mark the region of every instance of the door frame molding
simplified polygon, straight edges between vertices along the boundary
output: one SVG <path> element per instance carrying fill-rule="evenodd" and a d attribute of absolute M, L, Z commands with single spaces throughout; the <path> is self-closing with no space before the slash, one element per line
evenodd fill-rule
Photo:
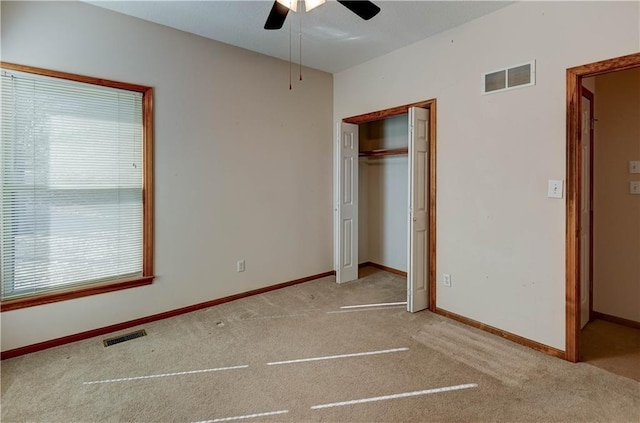
<path fill-rule="evenodd" d="M 429 288 L 428 309 L 432 311 L 436 310 L 436 195 L 436 154 L 437 114 L 436 110 L 437 106 L 436 98 L 427 100 L 386 109 L 349 117 L 342 119 L 343 123 L 361 124 L 403 114 L 408 112 L 409 108 L 414 107 L 429 109 L 429 171 L 427 184 L 428 188 L 429 214 L 428 256 L 427 260 L 429 268 L 429 279 L 428 284 Z"/>
<path fill-rule="evenodd" d="M 581 223 L 580 214 L 580 205 L 582 190 L 580 181 L 582 165 L 581 148 L 582 143 L 581 134 L 582 79 L 588 77 L 640 67 L 640 53 L 628 55 L 570 68 L 566 72 L 566 209 L 566 237 L 565 241 L 566 255 L 566 268 L 565 287 L 566 291 L 565 330 L 565 359 L 572 362 L 579 362 L 580 324 L 580 244 L 579 240 Z"/>

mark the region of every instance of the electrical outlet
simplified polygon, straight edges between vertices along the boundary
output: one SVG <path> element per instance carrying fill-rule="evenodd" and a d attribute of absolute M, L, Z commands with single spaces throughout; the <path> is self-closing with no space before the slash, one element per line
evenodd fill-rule
<path fill-rule="evenodd" d="M 629 173 L 634 174 L 640 174 L 640 161 L 630 161 L 629 164 Z"/>
<path fill-rule="evenodd" d="M 630 184 L 630 194 L 636 195 L 640 195 L 640 181 L 631 181 Z"/>
<path fill-rule="evenodd" d="M 449 274 L 444 274 L 443 277 L 443 285 L 447 287 L 451 287 L 451 275 Z"/>
<path fill-rule="evenodd" d="M 237 272 L 244 272 L 245 270 L 245 260 L 243 259 L 244 260 L 239 260 L 237 263 Z"/>

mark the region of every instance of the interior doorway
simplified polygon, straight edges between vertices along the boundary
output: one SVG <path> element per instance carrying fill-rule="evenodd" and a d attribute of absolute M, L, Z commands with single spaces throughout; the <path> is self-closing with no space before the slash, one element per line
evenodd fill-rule
<path fill-rule="evenodd" d="M 413 312 L 433 307 L 435 296 L 435 154 L 436 99 L 434 99 L 346 118 L 339 123 L 336 147 L 334 152 L 335 168 L 335 198 L 334 242 L 336 281 L 340 283 L 357 279 L 359 265 L 363 263 L 407 276 L 407 310 Z M 372 234 L 377 242 L 372 249 L 387 251 L 371 253 L 374 257 L 389 256 L 391 265 L 361 258 L 359 245 L 365 237 L 359 236 L 361 221 L 369 218 L 359 210 L 359 204 L 363 199 L 359 187 L 360 183 L 380 183 L 380 178 L 386 176 L 389 180 L 381 182 L 388 185 L 386 195 L 382 195 L 374 190 L 376 206 L 383 203 L 390 211 L 389 216 L 396 221 L 395 227 L 386 229 L 386 234 Z M 394 241 L 396 247 L 384 249 L 379 246 L 385 242 L 384 238 Z M 376 207 L 372 207 L 371 221 L 381 220 Z M 395 170 L 390 166 L 379 166 L 384 163 L 395 163 Z M 404 257 L 395 253 L 406 248 Z M 380 138 L 380 132 L 386 133 L 386 140 Z M 371 172 L 362 173 L 362 169 L 369 168 Z"/>
<path fill-rule="evenodd" d="M 640 67 L 583 79 L 582 114 L 583 165 L 582 230 L 582 244 L 580 361 L 640 382 L 640 270 L 640 198 L 630 194 L 629 186 L 632 181 L 640 182 L 640 167 L 634 168 L 634 163 L 640 164 Z M 585 214 L 585 204 L 591 212 Z"/>
<path fill-rule="evenodd" d="M 584 261 L 589 258 L 584 249 L 588 248 L 584 236 L 592 222 L 584 212 L 585 198 L 589 198 L 591 181 L 583 177 L 585 169 L 589 169 L 590 155 L 586 152 L 588 140 L 583 129 L 583 79 L 591 77 L 640 67 L 640 53 L 629 55 L 567 69 L 567 150 L 566 250 L 566 347 L 565 351 L 566 359 L 573 362 L 580 361 L 580 338 L 583 316 L 583 309 L 587 306 L 585 302 L 586 290 L 589 284 L 584 284 L 585 272 L 588 267 Z M 590 303 L 593 299 L 593 292 L 588 297 Z"/>

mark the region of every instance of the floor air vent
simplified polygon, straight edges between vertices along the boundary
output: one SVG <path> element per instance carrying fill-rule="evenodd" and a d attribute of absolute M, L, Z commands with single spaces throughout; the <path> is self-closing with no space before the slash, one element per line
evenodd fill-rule
<path fill-rule="evenodd" d="M 103 340 L 103 343 L 105 347 L 120 343 L 141 337 L 148 335 L 144 329 L 140 330 L 134 332 Z"/>

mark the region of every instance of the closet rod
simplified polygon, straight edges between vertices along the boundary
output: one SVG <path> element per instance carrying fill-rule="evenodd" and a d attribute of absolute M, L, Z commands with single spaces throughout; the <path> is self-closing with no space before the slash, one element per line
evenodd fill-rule
<path fill-rule="evenodd" d="M 366 151 L 361 151 L 359 154 L 360 157 L 378 157 L 398 155 L 404 155 L 408 154 L 408 148 L 397 148 L 395 149 L 382 149 Z"/>

